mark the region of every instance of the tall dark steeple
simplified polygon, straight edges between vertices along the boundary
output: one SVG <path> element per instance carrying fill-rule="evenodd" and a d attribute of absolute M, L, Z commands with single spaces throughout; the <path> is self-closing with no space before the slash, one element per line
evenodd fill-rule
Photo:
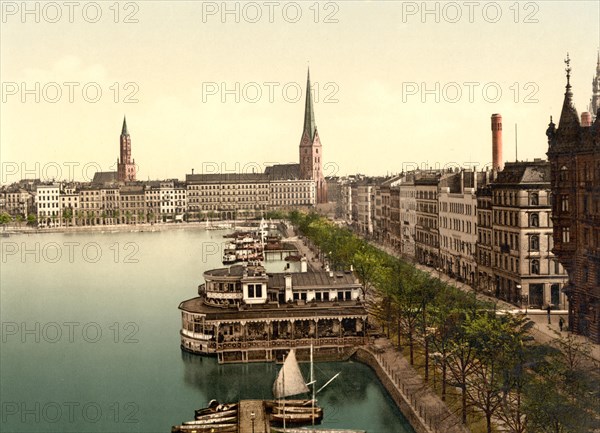
<path fill-rule="evenodd" d="M 310 77 L 310 69 L 308 69 L 307 78 L 305 105 L 304 131 L 309 133 L 310 140 L 314 140 L 316 129 L 314 110 L 311 88 Z"/>
<path fill-rule="evenodd" d="M 136 180 L 136 175 L 135 160 L 132 160 L 131 143 L 131 139 L 129 135 L 125 116 L 124 118 L 120 138 L 120 157 L 117 162 L 117 180 L 120 182 L 128 182 Z"/>
<path fill-rule="evenodd" d="M 306 91 L 304 121 L 302 134 L 299 149 L 299 164 L 300 178 L 314 180 L 316 189 L 316 199 L 317 203 L 327 203 L 327 191 L 326 182 L 322 170 L 322 147 L 316 125 L 310 79 L 310 70 L 308 70 Z"/>

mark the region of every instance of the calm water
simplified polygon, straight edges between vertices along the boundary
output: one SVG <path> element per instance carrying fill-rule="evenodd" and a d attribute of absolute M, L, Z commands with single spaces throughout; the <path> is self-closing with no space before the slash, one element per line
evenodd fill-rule
<path fill-rule="evenodd" d="M 194 296 L 204 270 L 220 266 L 222 231 L 178 230 L 148 233 L 61 234 L 21 235 L 2 238 L 0 267 L 2 339 L 0 355 L 0 432 L 169 432 L 171 425 L 193 418 L 193 411 L 213 398 L 223 401 L 235 401 L 241 398 L 271 398 L 271 386 L 279 367 L 273 364 L 217 365 L 215 358 L 205 358 L 181 352 L 179 345 L 180 314 L 177 308 L 180 301 Z M 371 433 L 399 433 L 412 431 L 370 369 L 359 363 L 319 363 L 315 365 L 317 379 L 322 383 L 340 370 L 341 376 L 317 396 L 326 413 L 322 427 L 364 429 Z M 282 271 L 285 261 L 266 264 L 269 271 Z"/>

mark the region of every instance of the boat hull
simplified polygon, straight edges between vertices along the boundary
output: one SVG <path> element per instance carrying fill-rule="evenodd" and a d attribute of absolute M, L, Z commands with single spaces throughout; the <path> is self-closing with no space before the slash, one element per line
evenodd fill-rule
<path fill-rule="evenodd" d="M 323 416 L 318 414 L 313 415 L 309 413 L 310 414 L 292 413 L 272 413 L 270 417 L 271 423 L 277 425 L 283 425 L 285 419 L 285 425 L 309 425 L 313 424 L 313 419 L 315 424 L 320 424 Z"/>

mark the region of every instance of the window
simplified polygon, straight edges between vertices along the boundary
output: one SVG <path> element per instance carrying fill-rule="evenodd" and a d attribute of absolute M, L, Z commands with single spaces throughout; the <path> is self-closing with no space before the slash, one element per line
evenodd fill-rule
<path fill-rule="evenodd" d="M 540 264 L 539 260 L 535 259 L 531 261 L 531 274 L 538 275 L 540 274 Z"/>
<path fill-rule="evenodd" d="M 538 193 L 531 193 L 529 197 L 530 203 L 530 205 L 535 206 L 539 205 L 539 197 Z"/>
<path fill-rule="evenodd" d="M 564 182 L 568 180 L 568 171 L 566 166 L 562 166 L 560 169 L 559 174 L 559 180 Z"/>
<path fill-rule="evenodd" d="M 539 235 L 532 235 L 530 239 L 530 250 L 533 251 L 539 251 Z"/>
<path fill-rule="evenodd" d="M 569 210 L 569 199 L 568 195 L 561 195 L 560 198 L 560 204 L 561 208 L 560 208 L 562 212 L 568 212 Z"/>
<path fill-rule="evenodd" d="M 562 242 L 565 243 L 569 243 L 570 241 L 570 228 L 568 227 L 562 227 L 561 236 Z"/>
<path fill-rule="evenodd" d="M 539 227 L 539 214 L 537 213 L 532 213 L 530 216 L 530 226 L 533 227 Z"/>

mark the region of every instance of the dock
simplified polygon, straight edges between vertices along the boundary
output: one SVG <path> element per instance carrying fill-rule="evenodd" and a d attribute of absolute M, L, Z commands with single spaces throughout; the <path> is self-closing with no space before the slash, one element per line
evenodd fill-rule
<path fill-rule="evenodd" d="M 171 432 L 174 433 L 367 433 L 363 430 L 331 429 L 314 429 L 309 426 L 305 427 L 287 428 L 272 426 L 266 408 L 264 400 L 242 400 L 237 404 L 228 404 L 229 408 L 215 410 L 211 415 L 207 415 L 211 420 L 203 424 L 187 425 L 176 425 L 172 427 Z M 237 420 L 225 422 L 226 412 L 237 411 Z M 222 413 L 224 415 L 216 415 Z"/>
<path fill-rule="evenodd" d="M 270 433 L 270 428 L 268 418 L 266 415 L 263 400 L 242 400 L 240 402 L 238 418 L 238 433 Z"/>

